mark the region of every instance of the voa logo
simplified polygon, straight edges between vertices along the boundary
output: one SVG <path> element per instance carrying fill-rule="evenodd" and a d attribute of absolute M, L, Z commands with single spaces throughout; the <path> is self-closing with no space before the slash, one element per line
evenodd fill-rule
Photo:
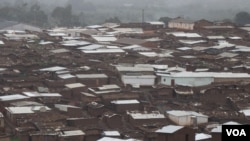
<path fill-rule="evenodd" d="M 226 129 L 226 132 L 228 136 L 246 136 L 246 133 L 244 129 Z"/>

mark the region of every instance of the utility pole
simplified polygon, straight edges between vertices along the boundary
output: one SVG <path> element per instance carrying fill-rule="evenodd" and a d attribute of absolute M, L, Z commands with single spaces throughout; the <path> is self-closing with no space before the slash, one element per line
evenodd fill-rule
<path fill-rule="evenodd" d="M 142 9 L 142 28 L 144 24 L 144 9 Z"/>

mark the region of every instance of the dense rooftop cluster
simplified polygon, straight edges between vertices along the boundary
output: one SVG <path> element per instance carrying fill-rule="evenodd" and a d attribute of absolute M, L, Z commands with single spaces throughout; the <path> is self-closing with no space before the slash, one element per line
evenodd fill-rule
<path fill-rule="evenodd" d="M 21 141 L 138 141 L 191 141 L 220 141 L 222 124 L 244 124 L 249 122 L 250 114 L 249 104 L 250 100 L 250 59 L 249 55 L 250 49 L 250 26 L 238 27 L 231 23 L 219 22 L 213 22 L 202 20 L 194 22 L 183 19 L 174 19 L 167 25 L 161 22 L 129 23 L 116 24 L 112 23 L 106 23 L 102 25 L 93 25 L 84 27 L 44 29 L 23 24 L 10 25 L 2 23 L 0 38 L 0 123 L 1 139 L 15 138 Z"/>

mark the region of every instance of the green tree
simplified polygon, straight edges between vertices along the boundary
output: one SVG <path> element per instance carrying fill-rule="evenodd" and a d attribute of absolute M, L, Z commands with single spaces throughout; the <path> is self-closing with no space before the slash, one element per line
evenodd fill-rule
<path fill-rule="evenodd" d="M 163 22 L 167 25 L 170 20 L 172 20 L 172 18 L 166 17 L 162 17 L 158 20 Z"/>
<path fill-rule="evenodd" d="M 241 12 L 237 13 L 234 19 L 235 23 L 239 25 L 243 25 L 248 24 L 250 23 L 250 14 L 246 12 L 242 11 L 244 12 Z"/>
<path fill-rule="evenodd" d="M 72 7 L 73 6 L 69 5 L 65 7 L 56 7 L 53 11 L 51 15 L 55 20 L 57 25 L 60 26 L 75 26 L 80 24 L 79 20 L 79 16 L 77 15 L 73 15 L 72 12 Z"/>

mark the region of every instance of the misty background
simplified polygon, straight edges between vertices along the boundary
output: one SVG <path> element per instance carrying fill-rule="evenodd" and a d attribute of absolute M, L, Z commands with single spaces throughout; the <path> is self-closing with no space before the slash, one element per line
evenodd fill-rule
<path fill-rule="evenodd" d="M 49 26 L 61 26 L 80 25 L 101 24 L 107 21 L 118 20 L 122 22 L 141 22 L 142 18 L 142 9 L 144 9 L 145 21 L 156 21 L 163 17 L 175 18 L 180 16 L 192 20 L 206 19 L 212 21 L 223 20 L 225 19 L 233 21 L 236 14 L 242 11 L 250 12 L 249 6 L 250 2 L 249 0 L 178 0 L 0 0 L 0 18 L 7 20 L 15 20 L 20 22 L 24 22 L 37 25 L 44 27 Z"/>

